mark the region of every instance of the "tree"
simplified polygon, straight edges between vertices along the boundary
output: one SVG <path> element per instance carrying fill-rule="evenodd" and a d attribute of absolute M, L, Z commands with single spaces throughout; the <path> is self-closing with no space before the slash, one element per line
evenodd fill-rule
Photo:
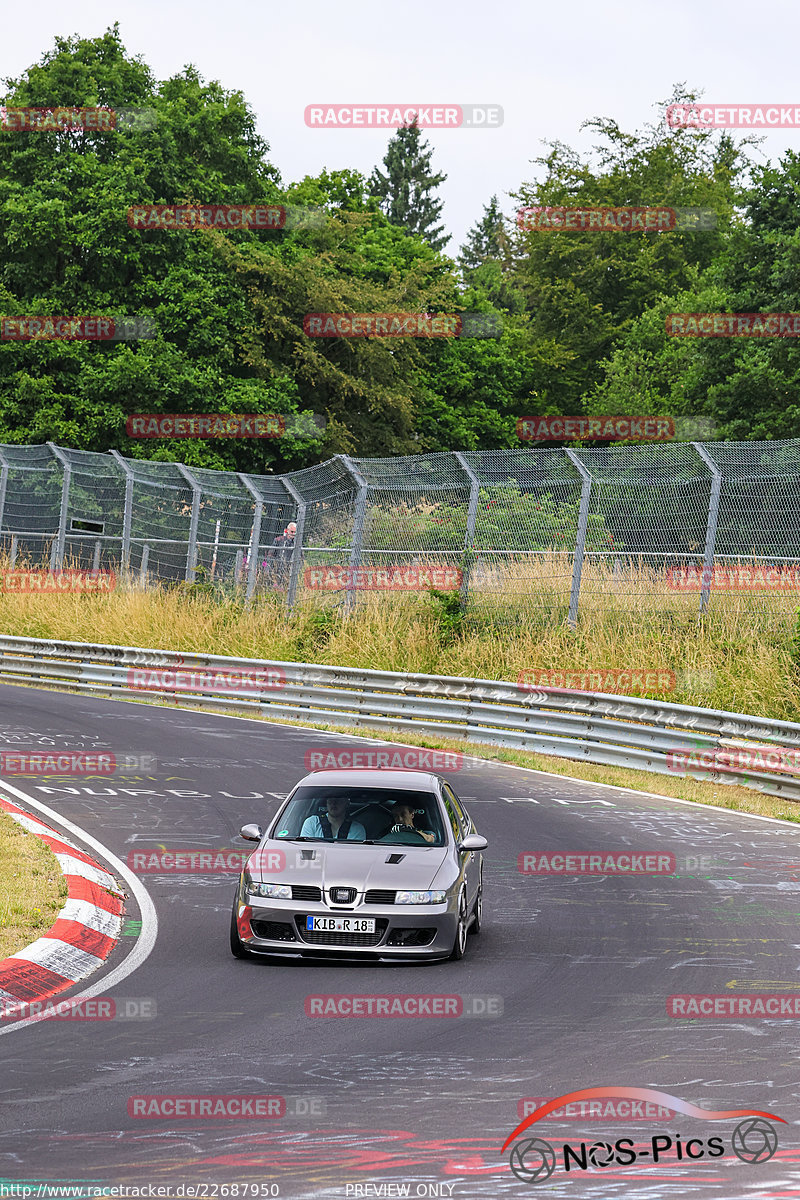
<path fill-rule="evenodd" d="M 471 281 L 471 274 L 489 259 L 502 260 L 508 248 L 508 242 L 503 215 L 498 205 L 497 196 L 493 195 L 488 205 L 484 206 L 483 216 L 468 233 L 467 241 L 461 249 L 458 260 L 466 281 Z"/>
<path fill-rule="evenodd" d="M 376 166 L 370 179 L 371 194 L 378 197 L 383 211 L 391 223 L 424 237 L 435 250 L 441 250 L 450 240 L 449 236 L 442 236 L 444 225 L 436 225 L 443 208 L 443 202 L 432 194 L 448 176 L 442 173 L 434 174 L 431 167 L 432 151 L 421 136 L 416 117 L 409 126 L 399 128 L 389 143 L 383 162 L 386 168 L 385 175 Z"/>
<path fill-rule="evenodd" d="M 514 238 L 514 283 L 524 294 L 533 334 L 554 338 L 568 357 L 557 391 L 549 398 L 555 412 L 578 413 L 584 410 L 583 400 L 603 377 L 602 363 L 625 337 L 627 329 L 661 297 L 696 287 L 698 275 L 722 253 L 735 206 L 740 202 L 747 139 L 736 146 L 727 134 L 708 129 L 667 130 L 664 120 L 634 133 L 623 131 L 614 120 L 597 119 L 585 123 L 600 135 L 593 164 L 562 143 L 551 143 L 548 155 L 535 161 L 547 171 L 543 181 L 523 184 L 515 196 L 525 208 L 556 206 L 584 207 L 645 206 L 698 207 L 713 209 L 717 215 L 717 230 L 690 232 L 547 232 L 525 229 L 523 221 Z M 677 88 L 668 103 L 693 101 L 696 97 Z"/>

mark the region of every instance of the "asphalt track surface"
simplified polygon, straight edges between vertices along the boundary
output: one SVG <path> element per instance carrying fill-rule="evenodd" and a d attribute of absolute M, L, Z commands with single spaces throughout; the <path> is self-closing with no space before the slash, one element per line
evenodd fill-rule
<path fill-rule="evenodd" d="M 797 992 L 800 987 L 800 851 L 794 826 L 491 764 L 448 776 L 490 842 L 485 857 L 484 928 L 460 963 L 388 966 L 235 961 L 226 944 L 235 874 L 142 874 L 158 917 L 153 952 L 124 979 L 104 992 L 101 978 L 134 961 L 139 913 L 133 896 L 127 903 L 128 930 L 103 970 L 89 981 L 95 993 L 156 1004 L 150 1019 L 74 1022 L 47 1020 L 0 1032 L 0 1180 L 137 1187 L 193 1185 L 209 1197 L 249 1193 L 293 1198 L 408 1194 L 488 1198 L 530 1195 L 641 1198 L 798 1196 L 798 1019 L 673 1019 L 665 1011 L 672 993 Z M 0 745 L 150 751 L 160 764 L 152 775 L 98 780 L 9 779 L 15 788 L 81 828 L 124 862 L 132 849 L 240 847 L 240 824 L 266 820 L 302 773 L 307 748 L 354 744 L 354 739 L 294 727 L 4 685 L 0 689 Z M 725 1156 L 693 1161 L 639 1156 L 635 1164 L 563 1170 L 535 1186 L 517 1179 L 500 1147 L 519 1122 L 518 1100 L 608 1084 L 657 1088 L 708 1109 L 763 1108 L 783 1117 L 777 1154 L 762 1164 L 740 1162 L 730 1147 L 736 1120 L 544 1120 L 530 1130 L 556 1147 L 631 1137 L 640 1151 L 656 1136 L 724 1139 Z M 305 1015 L 304 998 L 328 993 L 499 996 L 503 1015 L 465 1018 L 313 1018 Z M 677 874 L 636 878 L 524 876 L 517 869 L 519 851 L 672 851 Z M 287 1098 L 287 1115 L 272 1119 L 138 1119 L 127 1115 L 130 1096 L 155 1095 L 276 1095 Z"/>

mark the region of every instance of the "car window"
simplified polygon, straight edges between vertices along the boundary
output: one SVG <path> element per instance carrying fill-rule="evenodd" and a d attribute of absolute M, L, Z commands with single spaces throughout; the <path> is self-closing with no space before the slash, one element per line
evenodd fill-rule
<path fill-rule="evenodd" d="M 459 798 L 449 784 L 444 784 L 445 788 L 460 821 L 463 830 L 465 834 L 469 832 L 471 827 L 471 821 Z"/>
<path fill-rule="evenodd" d="M 445 840 L 435 794 L 413 790 L 358 786 L 328 785 L 321 783 L 298 787 L 273 824 L 268 836 L 279 839 L 332 840 L 327 828 L 326 812 L 329 798 L 347 796 L 346 818 L 352 823 L 347 840 L 375 841 L 383 844 L 444 846 Z M 413 826 L 400 826 L 396 806 L 401 801 L 412 809 Z M 342 834 L 336 841 L 345 840 Z"/>
<path fill-rule="evenodd" d="M 454 839 L 457 844 L 460 841 L 463 835 L 458 818 L 453 805 L 446 792 L 447 791 L 443 791 L 443 797 L 444 805 L 448 820 L 451 827 Z"/>
<path fill-rule="evenodd" d="M 448 815 L 452 813 L 455 820 L 454 831 L 454 835 L 457 841 L 468 831 L 469 824 L 453 791 L 447 784 L 443 784 L 443 793 L 448 811 Z"/>

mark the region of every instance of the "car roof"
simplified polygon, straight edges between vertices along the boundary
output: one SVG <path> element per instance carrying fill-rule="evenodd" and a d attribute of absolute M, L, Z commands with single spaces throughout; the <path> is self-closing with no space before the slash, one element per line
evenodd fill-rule
<path fill-rule="evenodd" d="M 396 790 L 412 790 L 434 792 L 438 790 L 439 777 L 433 773 L 408 769 L 332 769 L 315 770 L 299 781 L 298 786 L 306 786 L 314 783 L 335 786 L 343 786 L 381 788 Z"/>

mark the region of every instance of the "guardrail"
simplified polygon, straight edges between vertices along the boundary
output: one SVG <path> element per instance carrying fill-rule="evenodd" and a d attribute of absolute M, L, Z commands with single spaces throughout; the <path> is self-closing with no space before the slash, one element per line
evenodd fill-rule
<path fill-rule="evenodd" d="M 777 773 L 750 766 L 714 770 L 681 767 L 680 756 L 692 753 L 797 749 L 800 763 L 800 724 L 634 697 L 559 689 L 525 690 L 510 682 L 390 672 L 87 643 L 65 642 L 0 635 L 0 680 L 142 700 L 146 696 L 207 709 L 262 713 L 275 720 L 290 719 L 351 727 L 424 732 L 577 760 L 747 786 L 792 800 L 800 800 L 800 765 Z"/>

